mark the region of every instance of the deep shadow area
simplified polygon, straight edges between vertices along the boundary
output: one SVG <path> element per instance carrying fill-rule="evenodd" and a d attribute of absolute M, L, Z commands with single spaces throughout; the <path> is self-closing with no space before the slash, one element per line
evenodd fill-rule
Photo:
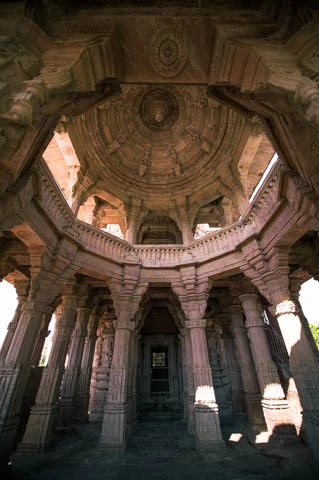
<path fill-rule="evenodd" d="M 78 427 L 76 434 L 60 437 L 54 447 L 47 453 L 32 457 L 31 461 L 22 456 L 14 455 L 12 459 L 12 473 L 7 477 L 16 480 L 56 480 L 60 479 L 77 480 L 87 479 L 130 480 L 148 479 L 153 480 L 193 479 L 200 480 L 214 479 L 223 480 L 275 480 L 298 480 L 310 480 L 319 478 L 319 464 L 314 461 L 309 447 L 301 443 L 289 446 L 274 446 L 263 443 L 253 445 L 245 433 L 246 426 L 243 421 L 232 419 L 223 422 L 223 436 L 227 446 L 224 458 L 217 462 L 207 461 L 196 451 L 193 436 L 187 433 L 187 425 L 178 418 L 157 416 L 138 420 L 131 432 L 127 451 L 119 460 L 114 461 L 97 452 L 97 442 L 101 426 L 97 424 L 88 424 Z"/>

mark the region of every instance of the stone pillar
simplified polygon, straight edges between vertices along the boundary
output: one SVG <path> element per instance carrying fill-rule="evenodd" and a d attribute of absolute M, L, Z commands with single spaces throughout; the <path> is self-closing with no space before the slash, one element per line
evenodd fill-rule
<path fill-rule="evenodd" d="M 32 408 L 23 440 L 18 447 L 18 451 L 27 453 L 36 452 L 41 452 L 45 450 L 53 440 L 57 409 L 57 403 L 60 391 L 60 386 L 64 371 L 64 366 L 69 344 L 71 333 L 74 326 L 78 297 L 73 294 L 64 294 L 61 306 L 57 315 L 57 319 L 53 345 L 51 351 L 47 367 L 45 367 L 38 392 L 36 398 L 35 404 Z"/>
<path fill-rule="evenodd" d="M 264 324 L 257 307 L 258 298 L 256 294 L 244 294 L 239 297 L 245 313 L 246 319 L 246 325 L 250 342 L 250 347 L 258 378 L 262 397 L 262 405 L 268 431 L 274 435 L 285 437 L 293 436 L 296 432 L 290 411 L 279 377 L 277 369 L 272 359 L 265 330 L 264 329 Z"/>
<path fill-rule="evenodd" d="M 0 364 L 5 363 L 5 359 L 12 341 L 22 312 L 22 308 L 27 299 L 30 282 L 28 279 L 24 280 L 15 281 L 14 285 L 16 289 L 18 302 L 14 316 L 12 320 L 9 324 L 7 328 L 7 333 L 2 345 L 0 353 Z"/>
<path fill-rule="evenodd" d="M 87 328 L 87 336 L 86 336 L 81 366 L 81 370 L 77 394 L 76 407 L 76 419 L 78 419 L 80 423 L 85 423 L 88 419 L 88 409 L 90 396 L 89 394 L 92 371 L 92 366 L 96 341 L 96 335 L 98 323 L 100 315 L 95 314 L 91 314 L 89 320 Z"/>
<path fill-rule="evenodd" d="M 138 228 L 138 222 L 136 218 L 135 217 L 131 217 L 128 222 L 128 227 L 126 233 L 125 238 L 128 243 L 132 243 L 132 244 L 136 243 L 136 240 Z"/>
<path fill-rule="evenodd" d="M 188 423 L 188 432 L 194 435 L 195 429 L 194 406 L 195 396 L 193 374 L 193 368 L 191 345 L 190 337 L 190 333 L 189 329 L 185 328 L 181 331 L 182 358 L 183 377 L 184 403 L 184 417 Z"/>
<path fill-rule="evenodd" d="M 139 338 L 138 333 L 135 329 L 131 333 L 131 339 L 129 365 L 128 395 L 128 425 L 132 425 L 135 419 L 136 407 L 136 390 L 137 372 L 138 350 L 138 342 Z"/>
<path fill-rule="evenodd" d="M 315 456 L 319 458 L 319 371 L 318 358 L 311 345 L 307 334 L 300 319 L 296 306 L 292 301 L 288 299 L 276 305 L 276 313 L 278 321 L 287 349 L 290 360 L 289 365 L 297 387 L 303 409 L 303 428 L 313 449 Z"/>
<path fill-rule="evenodd" d="M 48 328 L 53 312 L 54 307 L 50 306 L 44 315 L 41 326 L 31 359 L 31 367 L 28 380 L 23 397 L 20 415 L 21 419 L 21 427 L 20 425 L 21 436 L 23 435 L 24 429 L 27 423 L 31 407 L 34 403 L 37 392 L 40 384 L 43 368 L 39 366 L 40 361 L 45 339 L 48 335 Z"/>
<path fill-rule="evenodd" d="M 206 329 L 210 365 L 212 369 L 213 383 L 217 401 L 219 408 L 219 413 L 220 417 L 227 416 L 231 416 L 232 412 L 232 407 L 230 385 L 225 358 L 225 354 L 222 336 L 222 326 L 216 321 Z"/>
<path fill-rule="evenodd" d="M 0 469 L 5 468 L 12 448 L 14 443 L 20 419 L 19 416 L 22 401 L 30 370 L 30 364 L 31 358 L 38 332 L 40 328 L 45 311 L 49 305 L 44 301 L 34 301 L 30 299 L 24 303 L 19 321 L 6 356 L 5 362 L 0 369 L 0 462 L 1 460 Z"/>
<path fill-rule="evenodd" d="M 195 398 L 194 408 L 195 420 L 195 427 L 197 446 L 198 450 L 204 454 L 211 455 L 217 458 L 224 452 L 224 444 L 221 433 L 218 412 L 218 406 L 216 402 L 208 353 L 206 334 L 205 330 L 206 322 L 203 318 L 195 318 L 197 311 L 196 307 L 191 313 L 195 315 L 186 322 L 186 327 L 190 329 L 190 340 L 192 353 L 193 371 Z M 188 312 L 188 317 L 191 317 L 190 312 Z"/>
<path fill-rule="evenodd" d="M 94 353 L 93 357 L 92 372 L 90 383 L 89 395 L 90 395 L 88 412 L 89 410 L 89 420 L 92 421 L 91 417 L 91 413 L 93 408 L 93 404 L 96 385 L 96 380 L 97 376 L 96 375 L 98 366 L 101 359 L 101 352 L 103 339 L 102 335 L 104 322 L 102 318 L 98 323 L 97 334 L 95 345 Z"/>
<path fill-rule="evenodd" d="M 139 228 L 143 221 L 144 215 L 145 217 L 146 212 L 143 207 L 143 202 L 137 199 L 134 199 L 131 204 L 126 206 L 126 218 L 127 228 L 125 238 L 128 243 L 134 244 L 137 240 L 137 236 Z"/>
<path fill-rule="evenodd" d="M 98 338 L 96 344 L 94 363 L 94 378 L 91 384 L 92 388 L 89 419 L 93 422 L 102 422 L 109 384 L 109 380 L 112 361 L 114 340 L 113 314 L 111 318 L 104 317 L 101 319 L 98 331 Z"/>
<path fill-rule="evenodd" d="M 227 362 L 228 370 L 231 386 L 232 403 L 233 411 L 236 414 L 241 415 L 245 413 L 245 409 L 243 388 L 243 384 L 238 360 L 236 357 L 236 351 L 233 336 L 230 331 L 223 326 L 223 338 L 226 358 Z"/>
<path fill-rule="evenodd" d="M 188 245 L 194 241 L 194 237 L 193 233 L 192 228 L 188 223 L 183 223 L 181 232 L 182 234 L 182 240 L 184 245 Z"/>
<path fill-rule="evenodd" d="M 57 428 L 62 429 L 66 429 L 74 427 L 75 419 L 76 397 L 80 372 L 85 339 L 87 330 L 87 326 L 90 310 L 88 307 L 81 306 L 77 308 L 76 323 L 72 336 L 69 351 L 68 362 L 64 374 L 62 382 L 58 404 L 58 411 Z M 81 299 L 81 303 L 86 303 L 86 297 Z"/>
<path fill-rule="evenodd" d="M 233 334 L 240 367 L 244 393 L 244 400 L 248 417 L 249 425 L 253 434 L 266 429 L 265 422 L 261 405 L 261 396 L 257 377 L 251 355 L 247 333 L 243 320 L 242 311 L 240 305 L 232 305 L 229 309 L 231 317 Z"/>
<path fill-rule="evenodd" d="M 114 338 L 114 346 L 112 364 L 107 397 L 107 401 L 105 406 L 100 443 L 100 451 L 106 452 L 116 457 L 125 450 L 127 439 L 127 411 L 128 379 L 130 352 L 131 333 L 136 324 L 128 319 L 128 313 L 123 311 L 121 317 L 123 317 L 118 319 Z"/>

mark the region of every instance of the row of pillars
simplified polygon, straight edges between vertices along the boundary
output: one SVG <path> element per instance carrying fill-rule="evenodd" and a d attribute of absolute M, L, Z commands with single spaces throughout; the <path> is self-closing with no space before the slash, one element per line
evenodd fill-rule
<path fill-rule="evenodd" d="M 76 420 L 85 421 L 87 417 L 92 367 L 99 316 L 81 304 L 81 297 L 71 294 L 63 296 L 61 304 L 57 311 L 57 322 L 52 349 L 47 366 L 44 370 L 34 404 L 31 409 L 23 439 L 18 448 L 20 452 L 37 452 L 45 450 L 51 443 L 56 427 L 67 428 Z M 241 304 L 230 306 L 231 325 L 240 367 L 246 410 L 251 427 L 256 432 L 262 430 L 266 424 L 269 432 L 288 436 L 293 434 L 292 428 L 300 429 L 300 422 L 293 417 L 291 408 L 283 390 L 276 367 L 272 360 L 263 324 L 257 304 L 257 295 L 252 294 L 239 296 Z M 1 441 L 12 448 L 19 420 L 19 411 L 30 371 L 28 365 L 38 365 L 45 337 L 37 331 L 46 332 L 52 311 L 43 303 L 26 301 L 18 306 L 15 331 L 10 327 L 1 354 L 1 384 L 2 420 Z M 190 431 L 195 433 L 198 449 L 202 452 L 215 457 L 223 454 L 224 446 L 221 431 L 206 338 L 206 321 L 196 308 L 187 316 L 188 310 L 184 309 L 186 320 L 182 344 L 183 357 L 187 364 L 187 374 L 184 383 L 187 400 L 185 406 Z M 138 339 L 135 320 L 125 300 L 118 309 L 114 335 L 114 344 L 107 396 L 105 400 L 100 450 L 115 455 L 122 453 L 125 448 L 127 439 L 127 425 L 134 420 L 135 402 L 134 388 L 137 369 L 137 353 Z M 278 321 L 290 356 L 290 368 L 298 390 L 303 409 L 303 422 L 309 441 L 316 451 L 318 436 L 318 360 L 293 303 L 290 301 L 277 306 Z M 67 352 L 69 356 L 66 370 L 65 363 Z M 229 355 L 229 363 L 234 362 L 233 356 Z M 244 324 L 243 310 L 246 320 Z"/>
<path fill-rule="evenodd" d="M 315 455 L 319 455 L 318 445 L 319 435 L 319 376 L 318 352 L 313 342 L 308 325 L 303 320 L 302 310 L 297 312 L 297 306 L 290 300 L 277 305 L 275 310 L 278 322 L 289 357 L 289 376 L 285 392 L 280 378 L 278 370 L 273 360 L 256 293 L 238 296 L 240 302 L 229 307 L 228 319 L 231 333 L 226 332 L 222 334 L 231 387 L 234 412 L 241 413 L 243 400 L 249 424 L 249 435 L 256 440 L 259 433 L 266 432 L 261 441 L 268 441 L 272 438 L 277 442 L 292 443 L 301 432 L 310 444 Z M 218 409 L 215 396 L 207 350 L 205 320 L 200 319 L 186 323 L 188 328 L 184 329 L 182 341 L 183 357 L 186 361 L 184 377 L 184 410 L 187 414 L 190 432 L 195 432 L 200 451 L 206 450 L 211 451 L 213 443 L 220 449 L 221 436 L 219 428 Z M 209 416 L 205 418 L 204 412 L 210 412 Z"/>

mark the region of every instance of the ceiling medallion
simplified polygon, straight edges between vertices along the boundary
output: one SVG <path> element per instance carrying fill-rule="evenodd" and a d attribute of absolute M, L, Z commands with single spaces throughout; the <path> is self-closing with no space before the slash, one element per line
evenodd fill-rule
<path fill-rule="evenodd" d="M 139 107 L 139 113 L 142 121 L 147 128 L 154 131 L 165 131 L 171 128 L 175 123 L 179 114 L 179 110 L 178 103 L 174 95 L 169 91 L 162 88 L 156 88 L 144 94 Z"/>
<path fill-rule="evenodd" d="M 188 55 L 188 50 L 186 41 L 181 33 L 174 29 L 169 27 L 164 27 L 155 33 L 151 40 L 150 49 L 150 60 L 154 71 L 164 78 L 171 78 L 177 76 L 183 69 L 186 63 Z"/>

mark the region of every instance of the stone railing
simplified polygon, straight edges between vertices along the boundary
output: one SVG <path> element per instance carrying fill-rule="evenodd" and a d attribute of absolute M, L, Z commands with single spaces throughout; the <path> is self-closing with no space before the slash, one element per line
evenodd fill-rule
<path fill-rule="evenodd" d="M 127 242 L 97 228 L 75 219 L 73 214 L 45 163 L 41 161 L 40 170 L 40 193 L 38 201 L 45 212 L 47 212 L 53 222 L 60 231 L 71 237 L 80 244 L 83 249 L 120 263 L 133 256 L 144 266 L 157 267 L 171 267 L 185 263 L 196 262 L 204 262 L 210 259 L 227 254 L 239 248 L 240 244 L 259 231 L 265 224 L 280 203 L 278 193 L 279 183 L 282 167 L 279 161 L 271 170 L 249 209 L 242 219 L 231 225 L 196 240 L 188 246 L 178 245 L 131 245 Z"/>

